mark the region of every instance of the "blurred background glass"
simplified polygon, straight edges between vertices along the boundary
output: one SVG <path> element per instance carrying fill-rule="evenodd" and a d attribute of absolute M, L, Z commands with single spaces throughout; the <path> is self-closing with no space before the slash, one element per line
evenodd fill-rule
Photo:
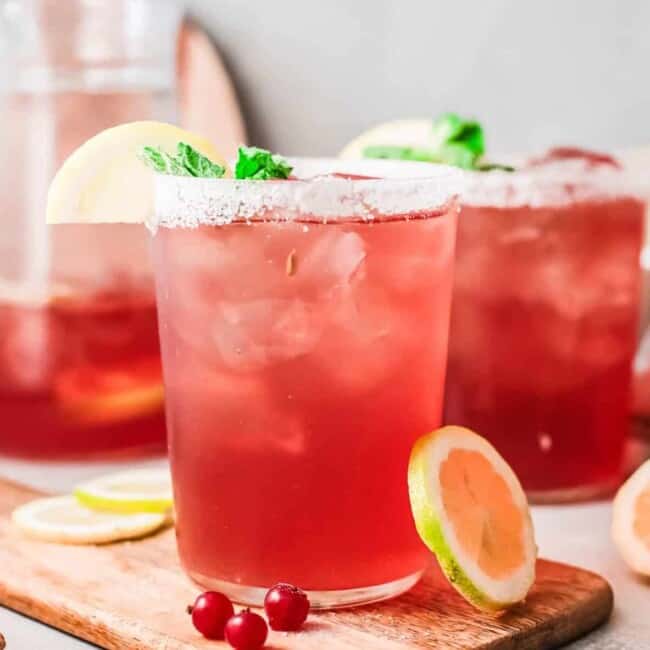
<path fill-rule="evenodd" d="M 177 34 L 182 12 L 178 2 L 166 0 L 0 0 L 0 41 L 4 49 L 3 118 L 0 124 L 0 219 L 3 235 L 0 242 L 0 413 L 3 423 L 0 453 L 47 458 L 72 457 L 163 448 L 164 436 L 161 381 L 155 312 L 146 230 L 132 225 L 46 227 L 44 210 L 49 181 L 70 152 L 96 132 L 122 122 L 145 119 L 175 120 L 175 61 Z"/>

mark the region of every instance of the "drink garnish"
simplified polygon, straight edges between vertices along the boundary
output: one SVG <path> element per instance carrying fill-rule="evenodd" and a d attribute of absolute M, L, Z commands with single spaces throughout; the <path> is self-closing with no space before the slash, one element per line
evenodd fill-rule
<path fill-rule="evenodd" d="M 480 124 L 474 120 L 465 119 L 454 113 L 445 113 L 432 122 L 431 146 L 426 148 L 402 147 L 368 146 L 363 149 L 363 156 L 369 158 L 385 158 L 434 162 L 447 164 L 466 169 L 479 169 L 479 160 L 485 150 L 483 130 Z"/>
<path fill-rule="evenodd" d="M 212 161 L 185 142 L 178 142 L 176 155 L 172 155 L 159 148 L 148 146 L 142 148 L 141 159 L 157 173 L 180 176 L 190 176 L 204 178 L 220 178 L 224 176 L 227 168 Z"/>
<path fill-rule="evenodd" d="M 650 461 L 646 461 L 624 484 L 619 490 L 613 503 L 612 537 L 625 562 L 632 570 L 641 575 L 650 576 Z"/>
<path fill-rule="evenodd" d="M 151 168 L 162 173 L 189 176 L 217 176 L 228 175 L 227 165 L 211 142 L 202 137 L 169 124 L 149 121 L 124 124 L 102 131 L 84 143 L 70 155 L 57 173 L 50 186 L 47 207 L 47 223 L 145 223 L 154 212 L 154 186 Z"/>
<path fill-rule="evenodd" d="M 423 541 L 436 556 L 443 572 L 457 591 L 467 600 L 482 611 L 497 611 L 507 609 L 524 599 L 535 579 L 536 548 L 533 529 L 526 497 L 514 472 L 488 441 L 465 427 L 448 426 L 421 437 L 414 445 L 409 463 L 408 482 L 412 511 L 417 530 Z"/>
<path fill-rule="evenodd" d="M 265 180 L 274 179 L 285 179 L 289 177 L 293 168 L 286 159 L 277 154 L 273 154 L 269 151 L 258 147 L 245 147 L 243 146 L 238 148 L 238 158 L 235 167 L 235 178 L 240 179 Z"/>
<path fill-rule="evenodd" d="M 478 121 L 464 118 L 454 113 L 445 113 L 431 122 L 423 120 L 403 121 L 386 124 L 371 130 L 358 138 L 345 148 L 343 157 L 381 158 L 444 164 L 475 171 L 489 171 L 493 170 L 514 171 L 511 166 L 484 162 L 482 158 L 485 152 L 484 130 Z"/>
<path fill-rule="evenodd" d="M 179 142 L 177 146 L 177 155 L 172 155 L 158 148 L 147 146 L 143 148 L 141 155 L 143 161 L 157 173 L 181 176 L 191 176 L 203 178 L 222 178 L 227 170 L 224 166 L 214 163 L 208 158 L 197 151 L 187 143 Z M 235 178 L 242 180 L 246 179 L 255 180 L 284 179 L 288 178 L 292 170 L 292 166 L 281 156 L 261 148 L 241 146 L 238 150 L 238 156 L 235 166 Z"/>

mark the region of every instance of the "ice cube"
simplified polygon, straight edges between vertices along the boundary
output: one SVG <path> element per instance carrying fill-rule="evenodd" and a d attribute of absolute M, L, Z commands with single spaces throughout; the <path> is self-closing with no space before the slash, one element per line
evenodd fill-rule
<path fill-rule="evenodd" d="M 39 391 L 46 392 L 51 384 L 57 354 L 55 324 L 49 317 L 46 309 L 13 308 L 9 307 L 0 309 L 0 326 L 3 334 L 0 346 L 0 381 L 10 390 Z"/>
<path fill-rule="evenodd" d="M 408 319 L 389 299 L 389 292 L 383 289 L 365 289 L 361 291 L 351 288 L 342 291 L 332 303 L 330 317 L 332 321 L 317 350 L 318 362 L 323 368 L 324 374 L 349 391 L 360 392 L 369 390 L 386 380 L 402 357 L 411 337 L 411 331 Z"/>
<path fill-rule="evenodd" d="M 316 344 L 321 336 L 323 325 L 323 317 L 318 315 L 319 310 L 316 305 L 296 299 L 267 299 L 240 303 L 230 302 L 223 302 L 216 306 L 215 317 L 212 324 L 212 338 L 223 362 L 229 368 L 241 371 L 247 371 L 264 368 L 269 365 L 293 359 L 309 352 Z"/>
<path fill-rule="evenodd" d="M 296 273 L 295 277 L 302 289 L 323 293 L 333 288 L 348 285 L 356 274 L 362 271 L 362 264 L 366 256 L 364 242 L 361 236 L 354 232 L 342 230 L 339 226 L 321 226 L 319 230 L 312 229 L 314 235 L 305 246 L 296 248 Z"/>
<path fill-rule="evenodd" d="M 198 420 L 202 425 L 189 427 L 189 431 L 201 435 L 203 423 L 212 429 L 214 435 L 219 434 L 219 446 L 238 452 L 267 455 L 273 453 L 300 455 L 306 450 L 306 434 L 299 417 L 293 412 L 289 401 L 280 402 L 259 373 L 242 374 L 217 370 L 198 356 L 182 359 L 172 375 L 167 393 L 173 421 L 181 427 Z"/>
<path fill-rule="evenodd" d="M 383 224 L 382 239 L 375 238 L 373 242 L 373 257 L 368 262 L 368 277 L 379 278 L 382 285 L 397 293 L 409 293 L 425 291 L 431 277 L 445 278 L 451 275 L 455 242 L 455 230 L 450 226 L 449 217 L 432 218 L 415 221 L 406 221 Z"/>

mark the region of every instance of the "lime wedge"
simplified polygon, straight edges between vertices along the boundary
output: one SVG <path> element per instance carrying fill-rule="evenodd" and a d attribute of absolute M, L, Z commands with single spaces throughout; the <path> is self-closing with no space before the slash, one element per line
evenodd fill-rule
<path fill-rule="evenodd" d="M 169 124 L 151 121 L 144 121 L 123 124 L 103 131 L 88 140 L 72 153 L 59 170 L 50 186 L 47 205 L 47 223 L 144 223 L 153 211 L 153 173 L 139 158 L 143 147 L 150 146 L 174 154 L 179 142 L 185 142 L 216 163 L 226 166 L 221 157 L 210 142 L 201 137 Z"/>
<path fill-rule="evenodd" d="M 27 536 L 44 541 L 68 544 L 100 544 L 141 537 L 157 530 L 168 522 L 168 516 L 157 513 L 120 514 L 95 511 L 84 507 L 72 496 L 63 496 L 33 500 L 15 509 L 12 514 L 12 522 Z"/>
<path fill-rule="evenodd" d="M 498 611 L 508 608 L 524 599 L 535 579 L 536 548 L 533 529 L 526 497 L 515 474 L 490 443 L 475 433 L 462 427 L 448 426 L 420 438 L 413 447 L 409 467 L 408 480 L 412 511 L 419 535 L 436 556 L 443 572 L 459 593 L 477 608 L 488 611 Z"/>
<path fill-rule="evenodd" d="M 93 510 L 108 511 L 119 513 L 169 513 L 173 506 L 171 479 L 167 469 L 136 469 L 100 477 L 79 485 L 74 489 L 74 495 L 80 504 Z"/>

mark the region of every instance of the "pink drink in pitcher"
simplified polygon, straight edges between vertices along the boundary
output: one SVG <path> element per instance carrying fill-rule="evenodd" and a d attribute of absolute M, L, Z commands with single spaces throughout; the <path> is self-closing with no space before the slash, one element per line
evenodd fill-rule
<path fill-rule="evenodd" d="M 55 241 L 67 240 L 69 254 L 58 257 L 50 289 L 31 294 L 23 287 L 10 294 L 0 282 L 0 416 L 2 423 L 0 454 L 35 460 L 53 460 L 103 458 L 165 451 L 165 433 L 162 378 L 154 291 L 148 268 L 139 269 L 147 259 L 147 249 L 141 226 L 112 223 L 101 236 L 90 240 L 83 225 L 56 226 Z M 115 260 L 109 253 L 99 254 L 100 245 L 108 247 L 108 241 L 115 244 Z"/>

